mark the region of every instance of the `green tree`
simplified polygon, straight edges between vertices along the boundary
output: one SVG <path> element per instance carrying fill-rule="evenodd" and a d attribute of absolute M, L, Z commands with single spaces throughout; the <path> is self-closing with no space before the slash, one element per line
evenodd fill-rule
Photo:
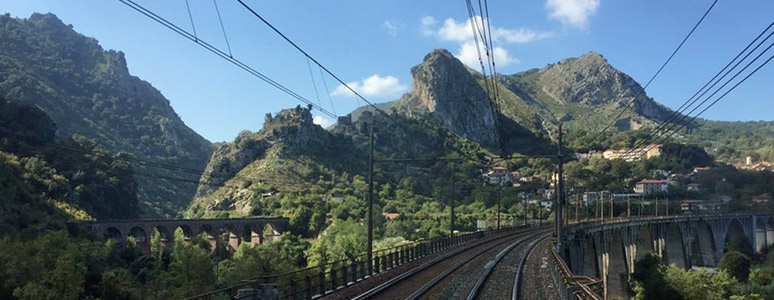
<path fill-rule="evenodd" d="M 747 282 L 751 264 L 751 259 L 746 255 L 740 252 L 736 251 L 729 251 L 724 254 L 721 259 L 718 265 L 719 269 L 724 271 L 736 279 L 742 282 Z"/>
<path fill-rule="evenodd" d="M 209 253 L 204 249 L 194 246 L 185 246 L 179 242 L 174 249 L 170 266 L 170 275 L 176 287 L 175 292 L 176 297 L 184 297 L 191 296 L 205 292 L 211 289 L 215 282 L 214 266 Z"/>

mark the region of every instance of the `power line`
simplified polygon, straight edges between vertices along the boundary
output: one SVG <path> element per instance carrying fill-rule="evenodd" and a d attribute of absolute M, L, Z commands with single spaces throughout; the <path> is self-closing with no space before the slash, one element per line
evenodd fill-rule
<path fill-rule="evenodd" d="M 216 47 L 198 38 L 194 35 L 138 4 L 131 0 L 118 0 L 120 2 L 173 31 L 178 34 L 202 47 L 229 62 L 246 71 L 256 77 L 264 81 L 270 85 L 284 92 L 294 98 L 317 109 L 332 118 L 336 118 L 336 115 L 330 112 L 281 84 L 239 60 L 233 57 Z"/>
<path fill-rule="evenodd" d="M 311 65 L 310 65 L 308 57 L 305 57 L 309 72 L 311 80 L 312 81 L 316 97 L 319 105 L 321 106 L 321 103 L 318 90 L 316 84 L 313 73 L 312 72 Z"/>
<path fill-rule="evenodd" d="M 477 53 L 484 81 L 485 90 L 490 106 L 495 128 L 498 138 L 498 142 L 500 147 L 501 157 L 504 157 L 506 152 L 503 135 L 499 120 L 499 111 L 497 99 L 492 99 L 493 93 L 490 93 L 489 85 L 491 80 L 492 89 L 496 88 L 496 83 L 491 78 L 488 80 L 481 53 L 479 42 L 479 36 L 481 37 L 486 53 L 489 68 L 491 69 L 492 60 L 489 54 L 490 50 L 487 44 L 488 44 L 483 23 L 480 28 L 479 28 L 474 9 L 470 0 L 466 0 L 466 3 Z M 484 29 L 484 33 L 480 32 Z"/>
<path fill-rule="evenodd" d="M 705 112 L 711 107 L 724 98 L 728 94 L 735 89 L 742 83 L 745 81 L 773 59 L 774 59 L 774 56 L 771 56 L 765 61 L 733 86 L 719 97 L 712 102 L 706 107 L 696 115 L 692 117 L 689 121 L 683 124 L 678 128 L 673 131 L 667 136 L 663 137 L 660 142 L 664 141 L 673 135 L 681 129 L 695 120 L 699 116 Z M 705 101 L 713 96 L 728 83 L 732 80 L 766 52 L 774 46 L 774 44 L 772 44 L 768 47 L 761 53 L 751 62 L 740 71 L 736 75 L 709 97 Z"/>
<path fill-rule="evenodd" d="M 288 43 L 314 63 L 352 93 L 358 98 L 364 101 L 368 105 L 372 107 L 375 111 L 381 114 L 400 128 L 407 133 L 412 132 L 391 115 L 375 105 L 346 83 L 297 44 L 284 34 L 256 11 L 248 5 L 242 0 L 237 0 L 244 8 L 282 38 Z"/>
<path fill-rule="evenodd" d="M 226 32 L 217 3 L 217 0 L 213 0 L 213 1 L 220 25 L 229 53 L 229 57 L 233 57 L 232 51 L 231 48 Z"/>
<path fill-rule="evenodd" d="M 330 95 L 330 91 L 329 90 L 326 82 L 324 76 L 322 69 L 318 66 L 318 70 L 319 70 L 324 87 L 326 92 L 327 98 L 328 98 L 332 109 L 335 115 L 336 113 L 337 115 L 332 99 Z M 358 101 L 358 107 L 359 105 L 359 99 Z"/>
<path fill-rule="evenodd" d="M 188 0 L 185 0 L 187 10 L 190 21 L 192 27 L 193 33 L 195 39 L 198 40 L 198 36 L 196 32 L 196 28 L 193 19 L 190 7 L 189 2 Z"/>
<path fill-rule="evenodd" d="M 379 112 L 389 117 L 389 115 L 369 101 L 359 93 L 338 77 L 318 61 L 285 35 L 248 5 L 241 0 L 236 0 L 253 15 L 263 22 L 266 25 L 279 35 L 287 42 L 313 62 L 319 67 L 335 79 L 355 95 L 362 100 Z"/>
<path fill-rule="evenodd" d="M 710 7 L 708 8 L 699 20 L 693 27 L 671 54 L 652 77 L 648 81 L 644 86 L 641 86 L 640 90 L 635 94 L 634 98 L 630 101 L 620 110 L 619 114 L 610 121 L 593 139 L 594 141 L 598 138 L 617 121 L 638 98 L 662 71 L 698 27 L 713 8 L 719 0 L 714 0 Z"/>
<path fill-rule="evenodd" d="M 719 79 L 718 78 L 725 71 L 761 37 L 774 25 L 774 22 L 773 22 L 766 28 L 728 63 L 695 93 L 676 110 L 671 113 L 669 117 L 653 128 L 646 134 L 648 138 L 662 129 L 671 121 L 680 116 L 682 112 L 683 112 L 695 104 L 708 90 L 713 88 L 717 83 L 724 79 L 728 72 Z M 754 49 L 744 57 L 742 61 L 748 57 L 756 49 Z M 772 35 L 770 34 L 764 41 Z"/>
<path fill-rule="evenodd" d="M 626 154 L 627 155 L 648 143 L 648 141 L 658 139 L 655 134 L 662 136 L 668 134 L 668 132 L 700 107 L 716 94 L 732 80 L 751 64 L 761 56 L 757 57 L 741 71 L 735 75 L 708 97 L 686 114 L 682 114 L 679 112 L 687 110 L 713 88 L 769 39 L 774 33 L 772 32 L 751 50 L 747 52 L 748 49 L 774 25 L 774 21 L 768 26 L 741 51 L 723 68 L 711 79 L 680 107 L 677 111 L 673 112 L 672 116 L 664 121 L 655 128 L 648 132 L 646 137 L 636 143 Z M 746 52 L 748 53 L 737 62 L 735 61 Z M 680 120 L 669 123 L 670 120 L 674 120 L 674 118 L 680 118 Z M 661 133 L 658 131 L 666 127 L 670 127 Z M 767 48 L 761 55 L 767 51 Z M 729 69 L 732 64 L 735 64 Z"/>

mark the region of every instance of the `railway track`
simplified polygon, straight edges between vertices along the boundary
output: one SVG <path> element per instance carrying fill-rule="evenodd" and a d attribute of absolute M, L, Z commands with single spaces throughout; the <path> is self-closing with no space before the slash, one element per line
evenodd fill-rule
<path fill-rule="evenodd" d="M 354 299 L 419 299 L 434 298 L 461 299 L 476 286 L 480 287 L 484 285 L 475 281 L 485 275 L 480 271 L 488 265 L 495 266 L 508 253 L 514 248 L 536 238 L 547 236 L 549 228 L 534 228 L 498 237 L 473 245 L 458 250 L 436 258 L 420 265 L 373 288 L 353 298 Z M 453 290 L 448 289 L 453 286 Z"/>
<path fill-rule="evenodd" d="M 471 289 L 466 298 L 467 300 L 482 299 L 505 299 L 509 298 L 516 299 L 514 291 L 519 290 L 516 284 L 520 281 L 518 278 L 523 271 L 524 262 L 535 245 L 549 236 L 548 234 L 542 234 L 540 235 L 535 235 L 530 239 L 526 239 L 515 242 L 500 252 L 486 267 L 473 288 Z"/>

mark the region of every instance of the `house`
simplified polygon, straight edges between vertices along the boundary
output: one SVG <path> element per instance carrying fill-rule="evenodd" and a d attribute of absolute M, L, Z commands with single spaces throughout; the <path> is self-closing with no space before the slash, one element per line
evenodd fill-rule
<path fill-rule="evenodd" d="M 660 192 L 666 192 L 669 186 L 676 183 L 672 180 L 643 179 L 635 184 L 635 188 L 634 189 L 635 193 L 640 194 L 647 195 Z"/>
<path fill-rule="evenodd" d="M 623 159 L 630 162 L 636 160 L 644 158 L 650 158 L 655 157 L 660 155 L 661 145 L 656 144 L 652 144 L 644 147 L 629 149 L 630 148 L 616 149 L 608 149 L 602 153 L 602 157 L 611 160 L 619 159 Z"/>
<path fill-rule="evenodd" d="M 751 199 L 753 203 L 758 204 L 766 204 L 771 201 L 771 196 L 768 194 L 761 194 L 763 195 L 753 196 Z"/>
<path fill-rule="evenodd" d="M 650 173 L 655 177 L 665 177 L 669 176 L 669 172 L 668 172 L 664 170 L 656 169 L 658 170 L 654 170 Z"/>
<path fill-rule="evenodd" d="M 690 183 L 692 184 L 688 184 L 687 187 L 686 187 L 688 191 L 694 191 L 696 192 L 700 191 L 700 184 L 696 183 Z"/>
<path fill-rule="evenodd" d="M 398 213 L 382 213 L 383 217 L 389 220 L 394 220 L 400 217 L 400 214 Z"/>
<path fill-rule="evenodd" d="M 587 153 L 575 153 L 576 160 L 577 159 L 587 158 L 598 157 L 603 157 L 603 153 L 595 150 L 592 150 Z"/>
<path fill-rule="evenodd" d="M 494 167 L 487 173 L 482 175 L 482 179 L 490 184 L 504 184 L 507 182 L 511 181 L 511 173 L 504 167 Z"/>
<path fill-rule="evenodd" d="M 332 199 L 340 203 L 344 201 L 345 195 L 342 193 L 334 193 L 332 197 Z"/>

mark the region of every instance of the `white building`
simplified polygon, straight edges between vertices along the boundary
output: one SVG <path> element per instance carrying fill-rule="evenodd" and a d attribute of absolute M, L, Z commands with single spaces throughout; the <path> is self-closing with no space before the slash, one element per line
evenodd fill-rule
<path fill-rule="evenodd" d="M 673 185 L 676 183 L 672 180 L 643 179 L 635 184 L 635 188 L 634 189 L 635 193 L 647 195 L 660 192 L 666 192 L 669 186 Z"/>

